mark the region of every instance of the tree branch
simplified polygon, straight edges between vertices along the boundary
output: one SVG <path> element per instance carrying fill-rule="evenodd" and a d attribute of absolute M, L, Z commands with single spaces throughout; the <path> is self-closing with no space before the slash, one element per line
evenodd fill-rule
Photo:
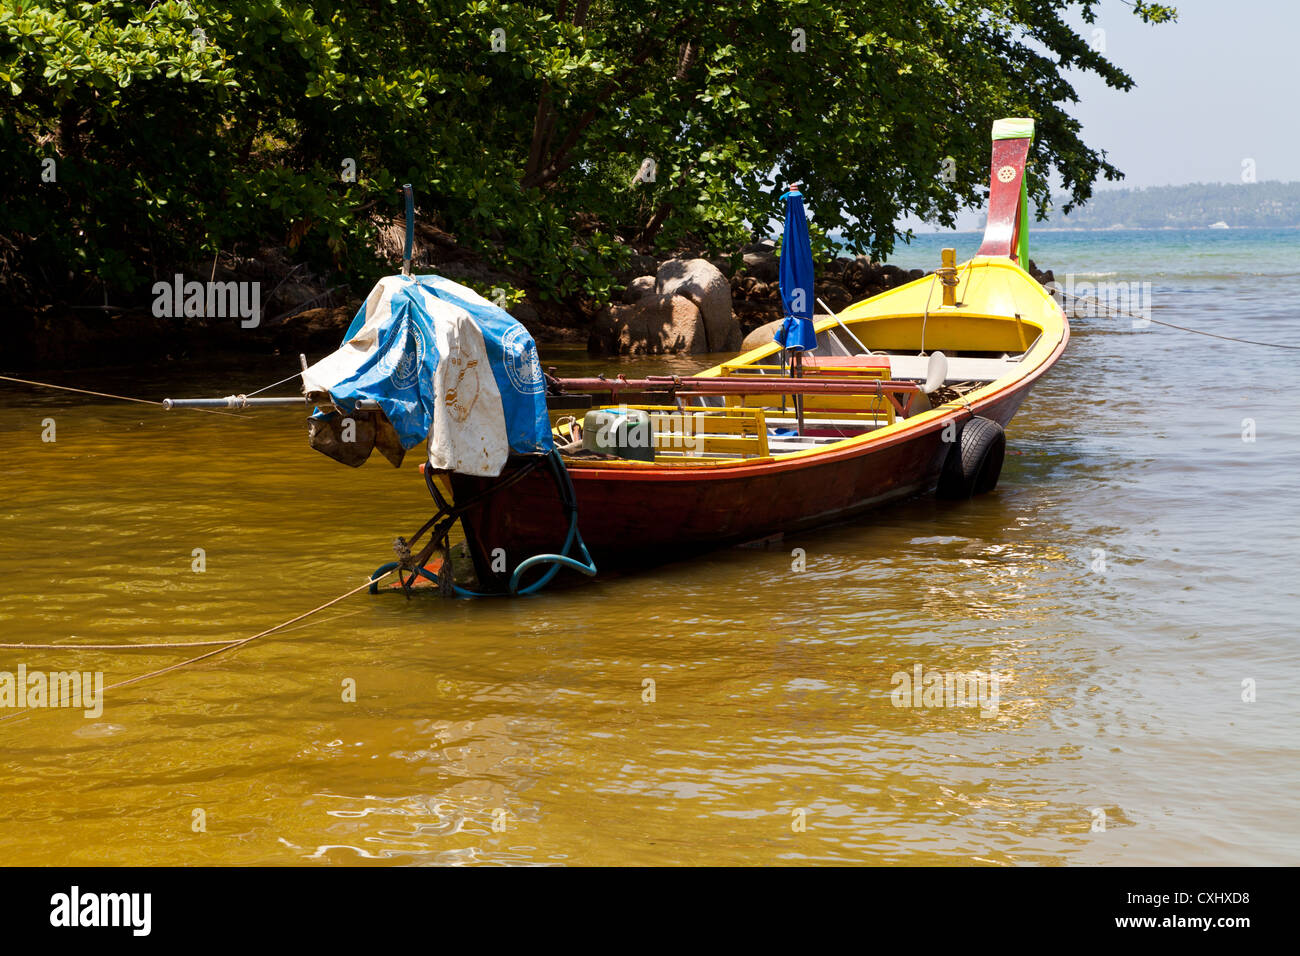
<path fill-rule="evenodd" d="M 624 82 L 655 53 L 662 49 L 663 41 L 653 42 L 638 52 L 629 65 L 600 89 L 592 106 L 584 112 L 542 168 L 528 171 L 521 184 L 526 188 L 541 186 L 553 181 L 573 163 L 570 154 L 574 147 L 599 114 L 602 106 L 618 91 Z M 664 39 L 671 39 L 690 28 L 694 18 L 688 17 L 671 30 Z"/>

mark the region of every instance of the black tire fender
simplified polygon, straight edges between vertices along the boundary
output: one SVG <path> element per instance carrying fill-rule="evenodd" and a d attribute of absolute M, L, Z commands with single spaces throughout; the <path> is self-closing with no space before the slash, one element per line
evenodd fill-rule
<path fill-rule="evenodd" d="M 977 416 L 964 423 L 948 451 L 936 491 L 938 498 L 953 500 L 964 500 L 990 491 L 996 486 L 1005 456 L 1005 432 L 1001 425 L 988 418 Z"/>

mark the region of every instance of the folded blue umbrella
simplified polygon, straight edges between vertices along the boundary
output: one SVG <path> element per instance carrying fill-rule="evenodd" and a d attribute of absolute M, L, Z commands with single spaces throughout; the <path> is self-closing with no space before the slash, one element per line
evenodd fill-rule
<path fill-rule="evenodd" d="M 773 338 L 787 350 L 814 350 L 817 344 L 812 318 L 815 300 L 814 283 L 814 271 L 808 227 L 802 195 L 796 185 L 781 197 L 787 202 L 782 249 L 779 265 L 779 284 L 785 318 Z"/>

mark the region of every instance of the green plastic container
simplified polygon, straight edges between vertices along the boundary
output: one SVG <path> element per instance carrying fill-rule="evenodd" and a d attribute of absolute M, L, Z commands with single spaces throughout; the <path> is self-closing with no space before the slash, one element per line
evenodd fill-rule
<path fill-rule="evenodd" d="M 613 455 L 630 460 L 653 462 L 655 457 L 650 417 L 646 411 L 638 409 L 594 409 L 585 414 L 583 424 L 583 450 Z"/>

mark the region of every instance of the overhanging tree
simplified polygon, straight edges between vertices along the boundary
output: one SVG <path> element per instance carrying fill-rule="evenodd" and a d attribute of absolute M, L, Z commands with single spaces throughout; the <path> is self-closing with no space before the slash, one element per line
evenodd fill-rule
<path fill-rule="evenodd" d="M 396 209 L 396 183 L 415 181 L 425 209 L 466 243 L 555 296 L 608 294 L 611 271 L 631 244 L 732 249 L 778 210 L 779 179 L 801 180 L 821 232 L 840 230 L 852 248 L 886 256 L 896 240 L 894 222 L 907 213 L 943 222 L 984 197 L 990 123 L 999 116 L 1030 115 L 1039 123 L 1031 192 L 1042 209 L 1054 174 L 1075 203 L 1087 201 L 1095 180 L 1120 176 L 1068 112 L 1075 95 L 1064 71 L 1092 72 L 1120 90 L 1133 81 L 1068 24 L 1095 20 L 1097 2 L 995 0 L 981 4 L 918 0 L 845 5 L 833 0 L 669 0 L 651 5 L 565 0 L 552 4 L 387 0 L 347 0 L 326 7 L 288 0 L 61 3 L 8 1 L 0 10 L 0 158 L 11 173 L 1 184 L 4 245 L 54 288 L 65 271 L 122 289 L 137 289 L 177 265 L 217 251 L 280 243 L 359 278 L 375 272 L 369 209 Z M 1151 23 L 1172 18 L 1171 9 L 1138 0 L 1131 11 Z M 57 180 L 41 181 L 52 158 Z"/>

